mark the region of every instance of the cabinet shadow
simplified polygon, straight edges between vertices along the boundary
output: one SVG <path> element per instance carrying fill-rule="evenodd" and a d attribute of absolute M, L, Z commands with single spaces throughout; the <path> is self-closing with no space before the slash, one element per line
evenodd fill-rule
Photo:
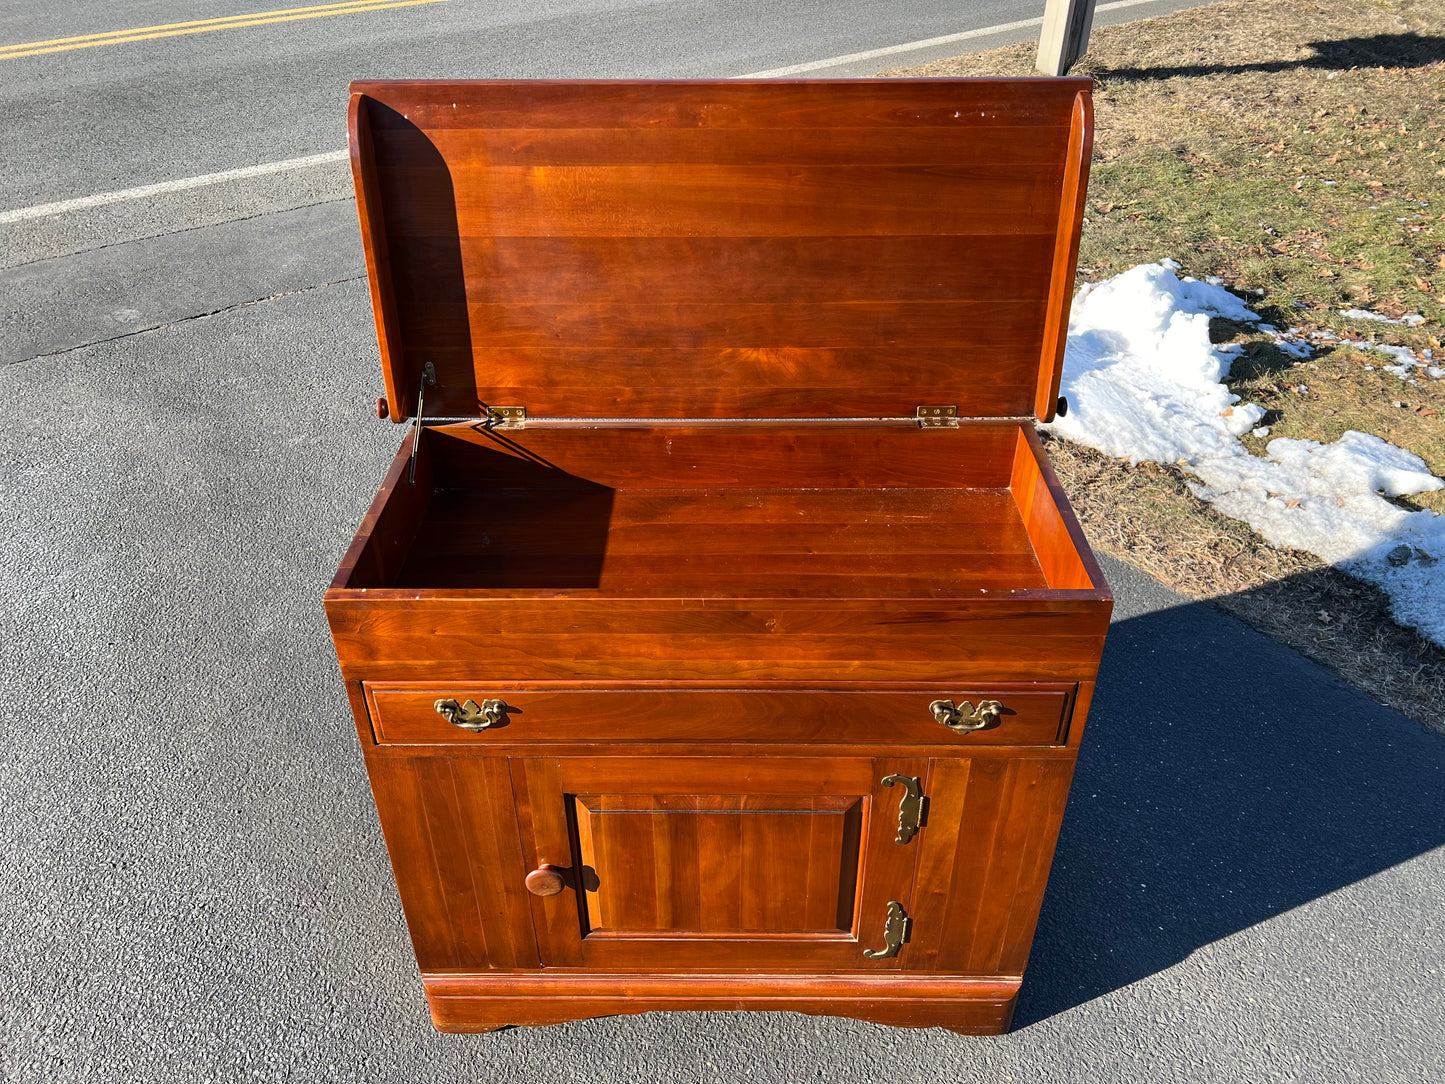
<path fill-rule="evenodd" d="M 424 363 L 434 362 L 438 382 L 425 393 L 428 416 L 473 415 L 479 401 L 468 307 L 469 299 L 452 168 L 425 131 L 399 112 L 370 97 L 365 101 L 366 119 L 371 139 L 378 147 L 375 170 L 380 206 L 387 211 L 374 211 L 385 235 L 368 243 L 380 245 L 394 305 L 397 341 L 392 348 L 405 356 L 391 359 L 399 389 L 411 411 Z"/>
<path fill-rule="evenodd" d="M 1445 844 L 1445 738 L 1376 703 L 1329 672 L 1208 605 L 1198 602 L 1125 619 L 1111 628 L 1015 1025 L 1023 1027 L 1168 968 L 1199 948 Z"/>
<path fill-rule="evenodd" d="M 418 522 L 409 552 L 394 582 L 396 587 L 550 589 L 596 588 L 600 585 L 613 513 L 615 490 L 567 472 L 539 457 L 505 435 L 477 429 L 465 438 L 430 431 L 425 434 L 433 466 L 429 474 L 435 487 Z"/>

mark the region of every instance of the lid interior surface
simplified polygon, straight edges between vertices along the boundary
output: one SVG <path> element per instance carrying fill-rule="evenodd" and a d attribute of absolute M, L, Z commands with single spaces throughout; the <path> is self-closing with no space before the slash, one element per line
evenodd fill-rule
<path fill-rule="evenodd" d="M 963 416 L 1053 415 L 1090 143 L 1089 79 L 762 82 L 373 82 L 352 84 L 352 156 L 391 416 L 400 421 L 414 412 L 422 365 L 432 362 L 438 383 L 425 391 L 427 416 L 478 415 L 488 406 L 521 405 L 533 416 L 657 418 L 906 416 L 924 404 L 956 405 Z"/>

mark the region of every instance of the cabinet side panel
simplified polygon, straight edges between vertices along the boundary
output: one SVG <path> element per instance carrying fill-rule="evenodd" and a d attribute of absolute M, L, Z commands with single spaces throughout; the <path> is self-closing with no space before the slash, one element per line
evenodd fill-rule
<path fill-rule="evenodd" d="M 418 768 L 425 766 L 422 758 L 368 759 L 371 784 L 407 924 L 419 965 L 423 970 L 461 966 L 461 955 L 452 937 L 452 928 L 440 882 L 427 819 L 421 799 Z"/>
<path fill-rule="evenodd" d="M 1077 549 L 1078 540 L 1071 533 L 1058 503 L 1063 495 L 1050 486 L 1027 436 L 1020 430 L 1011 481 L 1011 489 L 1037 559 L 1050 587 L 1057 589 L 1088 589 L 1102 586 L 1091 581 L 1088 570 Z"/>
<path fill-rule="evenodd" d="M 422 970 L 455 967 L 481 969 L 537 966 L 537 956 L 527 905 L 509 881 L 520 885 L 524 872 L 505 760 L 485 758 L 454 762 L 445 758 L 373 758 L 368 765 L 377 806 L 417 958 Z"/>
<path fill-rule="evenodd" d="M 445 758 L 432 758 L 413 766 L 417 782 L 416 795 L 425 823 L 437 882 L 450 929 L 451 940 L 461 966 L 485 966 L 486 952 L 479 892 L 473 876 L 475 860 L 471 850 L 469 835 L 464 828 L 452 760 Z"/>
<path fill-rule="evenodd" d="M 1026 962 L 1073 769 L 1069 760 L 987 760 L 942 759 L 933 761 L 929 782 L 930 811 L 920 856 L 920 892 L 915 898 L 915 954 L 907 966 L 973 974 L 1021 974 Z"/>
<path fill-rule="evenodd" d="M 1020 763 L 1023 770 L 1033 777 L 1028 822 L 1029 831 L 1020 853 L 1014 899 L 1000 943 L 997 972 L 1007 974 L 1022 974 L 1028 960 L 1074 771 L 1074 761 L 1045 762 L 1032 760 Z"/>
<path fill-rule="evenodd" d="M 507 761 L 500 758 L 459 757 L 451 761 L 459 805 L 462 833 L 472 857 L 472 875 L 485 938 L 487 961 L 492 968 L 523 968 L 540 966 L 535 934 L 530 915 L 530 895 L 525 889 L 524 878 L 529 869 L 523 859 Z"/>

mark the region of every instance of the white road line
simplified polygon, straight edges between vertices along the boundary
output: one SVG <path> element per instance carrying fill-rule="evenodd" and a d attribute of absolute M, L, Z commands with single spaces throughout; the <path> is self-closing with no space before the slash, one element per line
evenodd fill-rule
<path fill-rule="evenodd" d="M 861 52 L 748 74 L 736 77 L 742 79 L 763 79 L 784 77 L 892 55 L 906 53 L 1041 25 L 1043 21 L 1042 16 L 1028 19 Z M 1113 2 L 1096 5 L 1095 12 L 1102 12 L 1159 2 L 1159 0 L 1113 0 Z"/>
<path fill-rule="evenodd" d="M 753 73 L 735 78 L 750 79 L 764 79 L 784 77 L 886 56 L 919 50 L 1023 28 L 1042 25 L 1042 16 L 1029 19 L 872 50 L 838 56 L 821 60 Z"/>
<path fill-rule="evenodd" d="M 140 199 L 242 179 L 343 161 L 348 158 L 348 151 L 343 149 L 314 155 L 265 163 L 209 174 L 179 179 L 126 189 L 100 193 L 68 200 L 36 205 L 0 213 L 0 225 L 53 216 L 73 211 Z"/>
<path fill-rule="evenodd" d="M 343 149 L 315 155 L 265 163 L 219 172 L 0 212 L 0 225 L 10 224 L 231 181 L 347 160 L 348 151 Z M 760 79 L 784 77 L 892 55 L 905 53 L 1040 25 L 1042 17 L 1028 19 L 780 68 L 743 75 L 738 79 Z M 1114 0 L 1097 6 L 1096 13 L 1160 2 L 1156 0 Z"/>

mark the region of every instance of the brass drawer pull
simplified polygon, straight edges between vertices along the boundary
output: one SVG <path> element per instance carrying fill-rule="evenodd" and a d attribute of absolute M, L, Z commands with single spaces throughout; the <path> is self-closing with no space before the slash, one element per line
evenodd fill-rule
<path fill-rule="evenodd" d="M 434 703 L 435 710 L 453 725 L 473 733 L 505 724 L 507 713 L 511 709 L 502 699 L 486 699 L 479 705 L 471 698 L 460 704 L 454 699 L 439 699 Z"/>
<path fill-rule="evenodd" d="M 906 789 L 900 803 L 899 816 L 899 829 L 895 842 L 899 844 L 907 844 L 922 825 L 925 799 L 921 791 L 921 783 L 919 778 L 895 774 L 884 777 L 881 781 L 882 785 L 892 787 L 895 783 L 900 784 Z"/>
<path fill-rule="evenodd" d="M 897 956 L 903 943 L 910 938 L 912 920 L 907 915 L 901 903 L 894 901 L 889 902 L 884 934 L 885 947 L 882 951 L 864 950 L 863 955 L 870 959 L 883 959 Z"/>
<path fill-rule="evenodd" d="M 981 700 L 976 709 L 971 701 L 963 701 L 961 707 L 956 707 L 952 700 L 935 700 L 928 706 L 937 722 L 960 734 L 997 725 L 1004 708 L 1001 702 L 994 700 Z"/>

